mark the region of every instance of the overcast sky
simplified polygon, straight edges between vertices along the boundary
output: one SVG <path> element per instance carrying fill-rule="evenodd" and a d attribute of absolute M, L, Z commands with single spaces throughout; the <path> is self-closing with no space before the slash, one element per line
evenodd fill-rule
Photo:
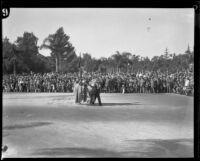
<path fill-rule="evenodd" d="M 166 47 L 168 48 L 170 53 L 174 53 L 178 54 L 184 52 L 189 44 L 193 51 L 194 39 L 194 12 L 193 8 L 189 9 L 159 9 L 123 8 L 77 8 L 31 8 L 11 8 L 10 15 L 7 19 L 3 20 L 3 37 L 7 36 L 13 43 L 18 37 L 23 35 L 24 31 L 33 32 L 38 39 L 38 45 L 41 45 L 44 39 L 50 34 L 54 34 L 59 27 L 63 27 L 66 34 L 70 36 L 70 41 L 75 48 L 77 54 L 87 52 L 96 58 L 104 57 L 108 57 L 115 53 L 118 49 L 119 52 L 127 51 L 137 55 L 146 56 L 150 58 L 163 54 Z M 49 50 L 40 50 L 39 52 L 44 55 L 49 55 Z"/>

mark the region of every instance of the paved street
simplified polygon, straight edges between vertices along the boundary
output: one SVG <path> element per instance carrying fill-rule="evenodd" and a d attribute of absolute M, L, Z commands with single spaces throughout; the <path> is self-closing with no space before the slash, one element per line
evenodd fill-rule
<path fill-rule="evenodd" d="M 193 97 L 173 94 L 101 94 L 103 106 L 93 105 L 74 105 L 74 94 L 64 93 L 3 93 L 3 144 L 8 146 L 7 151 L 3 153 L 3 157 L 86 157 L 193 157 Z"/>

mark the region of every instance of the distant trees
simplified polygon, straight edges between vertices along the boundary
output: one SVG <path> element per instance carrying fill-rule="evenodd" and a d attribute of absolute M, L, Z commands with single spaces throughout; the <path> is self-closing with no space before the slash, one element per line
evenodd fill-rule
<path fill-rule="evenodd" d="M 101 62 L 99 62 L 101 61 L 91 57 L 91 54 L 87 53 L 83 53 L 81 57 L 82 57 L 81 60 L 81 65 L 84 71 L 89 72 L 93 72 L 98 71 L 100 66 L 99 66 Z"/>
<path fill-rule="evenodd" d="M 45 39 L 40 47 L 40 49 L 48 49 L 51 51 L 51 55 L 46 57 L 40 54 L 38 45 L 38 38 L 32 33 L 24 32 L 23 36 L 19 36 L 15 42 L 11 43 L 7 37 L 3 38 L 2 42 L 3 46 L 3 74 L 12 73 L 17 73 L 28 72 L 32 71 L 41 73 L 54 71 L 59 72 L 79 72 L 79 64 L 80 56 L 76 55 L 74 46 L 69 41 L 70 37 L 64 33 L 64 29 L 61 27 L 53 34 L 51 34 Z M 185 52 L 181 54 L 170 53 L 167 47 L 161 56 L 154 56 L 151 60 L 147 57 L 143 57 L 126 51 L 122 52 L 117 51 L 112 55 L 108 58 L 102 57 L 100 59 L 92 58 L 91 54 L 87 53 L 83 53 L 81 57 L 81 65 L 84 71 L 90 72 L 94 72 L 98 71 L 103 73 L 130 72 L 134 72 L 142 71 L 146 70 L 176 72 L 177 70 L 181 70 L 188 69 L 190 65 L 194 63 L 194 53 L 188 46 Z"/>
<path fill-rule="evenodd" d="M 41 59 L 39 56 L 37 42 L 37 37 L 35 37 L 33 33 L 24 32 L 23 36 L 17 38 L 17 40 L 13 43 L 10 42 L 8 38 L 4 38 L 3 41 L 3 72 L 6 73 L 11 73 L 15 74 L 18 73 L 34 71 L 35 72 L 43 72 L 50 71 L 45 69 L 49 68 L 44 64 L 46 64 L 44 59 Z"/>
<path fill-rule="evenodd" d="M 190 51 L 189 46 L 185 53 L 177 55 L 174 53 L 170 53 L 168 49 L 166 48 L 163 54 L 159 56 L 154 56 L 151 60 L 147 57 L 142 57 L 138 55 L 132 54 L 128 52 L 123 52 L 121 53 L 118 51 L 110 57 L 109 58 L 104 60 L 104 64 L 105 64 L 106 61 L 109 65 L 104 65 L 104 67 L 106 67 L 106 71 L 113 72 L 135 72 L 149 70 L 155 71 L 159 70 L 163 72 L 167 71 L 172 72 L 176 72 L 177 70 L 181 70 L 188 69 L 190 64 L 194 62 L 194 57 L 193 52 Z"/>
<path fill-rule="evenodd" d="M 91 55 L 87 53 L 83 53 L 82 60 L 83 67 L 85 71 L 90 72 L 94 71 L 93 70 L 93 64 Z"/>
<path fill-rule="evenodd" d="M 78 63 L 77 57 L 75 53 L 74 47 L 72 45 L 69 41 L 69 36 L 65 34 L 62 27 L 57 30 L 55 34 L 49 35 L 44 41 L 40 48 L 45 48 L 51 50 L 51 57 L 46 57 L 40 54 L 38 50 L 39 46 L 37 45 L 38 39 L 33 33 L 24 32 L 23 36 L 19 36 L 15 42 L 12 44 L 6 36 L 3 40 L 3 73 L 14 73 L 31 72 L 29 71 L 38 72 L 48 72 L 53 71 L 60 72 L 75 72 L 79 69 L 77 65 Z"/>

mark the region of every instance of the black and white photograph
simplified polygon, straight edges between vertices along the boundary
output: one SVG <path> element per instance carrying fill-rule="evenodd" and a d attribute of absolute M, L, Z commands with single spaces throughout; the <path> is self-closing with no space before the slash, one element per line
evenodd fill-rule
<path fill-rule="evenodd" d="M 194 8 L 55 8 L 21 8 L 10 8 L 8 17 L 2 20 L 2 135 L 2 144 L 1 159 L 8 158 L 145 158 L 189 158 L 194 157 L 194 33 L 195 14 Z"/>

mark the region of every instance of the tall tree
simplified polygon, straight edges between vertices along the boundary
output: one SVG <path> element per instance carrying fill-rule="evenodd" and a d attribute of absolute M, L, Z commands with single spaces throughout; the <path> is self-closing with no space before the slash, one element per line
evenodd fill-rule
<path fill-rule="evenodd" d="M 17 37 L 17 40 L 15 41 L 16 47 L 16 52 L 18 52 L 21 57 L 22 55 L 22 60 L 25 66 L 26 65 L 28 67 L 27 71 L 32 71 L 30 70 L 37 71 L 38 66 L 37 66 L 38 61 L 37 59 L 38 51 L 38 47 L 37 45 L 38 39 L 33 33 L 25 32 L 24 32 L 23 36 Z"/>
<path fill-rule="evenodd" d="M 163 56 L 166 60 L 167 59 L 169 58 L 169 52 L 168 48 L 166 48 Z"/>
<path fill-rule="evenodd" d="M 12 65 L 13 63 L 15 67 L 15 65 L 14 63 L 15 63 L 14 55 L 15 56 L 13 48 L 13 44 L 10 43 L 8 38 L 6 36 L 3 40 L 3 73 L 6 73 L 11 71 L 11 68 L 10 68 Z M 16 71 L 16 68 L 13 68 L 13 72 L 15 75 Z"/>
<path fill-rule="evenodd" d="M 83 62 L 83 66 L 84 70 L 88 72 L 92 72 L 92 67 L 91 69 L 92 65 L 92 59 L 91 55 L 87 53 L 83 53 L 82 62 Z"/>
<path fill-rule="evenodd" d="M 18 50 L 20 50 L 25 57 L 30 58 L 30 56 L 35 55 L 39 54 L 38 53 L 38 47 L 37 45 L 38 39 L 33 33 L 25 32 L 24 33 L 22 37 L 17 37 L 17 40 L 15 42 L 17 46 Z"/>
<path fill-rule="evenodd" d="M 17 49 L 16 45 L 10 42 L 8 38 L 6 36 L 3 40 L 3 73 L 13 73 L 15 75 L 17 71 L 17 68 L 19 73 L 22 70 L 28 70 L 28 68 L 23 62 L 23 57 Z"/>
<path fill-rule="evenodd" d="M 185 54 L 192 54 L 192 52 L 191 52 L 189 44 L 188 43 L 188 47 L 186 51 L 185 50 Z"/>
<path fill-rule="evenodd" d="M 70 37 L 64 33 L 64 31 L 63 27 L 60 27 L 56 32 L 55 34 L 50 34 L 43 42 L 43 43 L 40 48 L 42 49 L 43 48 L 49 49 L 51 52 L 51 56 L 55 59 L 56 63 L 56 72 L 60 72 L 61 67 L 60 67 L 62 59 L 70 57 L 70 56 L 75 54 L 74 49 L 74 48 L 70 42 L 69 43 L 69 39 Z"/>

